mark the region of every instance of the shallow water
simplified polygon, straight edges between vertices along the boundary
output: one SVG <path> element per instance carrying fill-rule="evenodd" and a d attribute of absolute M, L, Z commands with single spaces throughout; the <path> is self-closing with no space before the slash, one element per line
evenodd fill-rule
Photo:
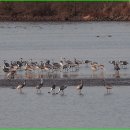
<path fill-rule="evenodd" d="M 69 87 L 64 91 L 66 96 L 56 95 L 52 95 L 48 94 L 49 88 L 42 88 L 42 94 L 36 94 L 35 88 L 24 88 L 23 91 L 25 93 L 21 94 L 17 93 L 15 89 L 7 88 L 0 88 L 0 127 L 37 127 L 45 127 L 43 128 L 51 127 L 55 128 L 60 127 L 119 127 L 130 127 L 130 98 L 130 91 L 129 86 L 116 87 L 114 86 L 111 94 L 106 94 L 106 91 L 104 87 L 84 87 L 82 92 L 85 96 L 79 96 L 75 88 L 76 87 Z M 58 88 L 55 90 L 58 91 Z"/>
<path fill-rule="evenodd" d="M 40 23 L 0 22 L 0 65 L 3 66 L 3 60 L 5 59 L 9 62 L 12 60 L 17 60 L 21 57 L 28 61 L 31 58 L 38 61 L 46 59 L 53 59 L 57 61 L 62 57 L 65 57 L 69 59 L 76 57 L 81 60 L 89 60 L 96 61 L 100 63 L 105 65 L 105 73 L 109 74 L 113 74 L 113 67 L 107 62 L 110 60 L 126 60 L 130 63 L 130 57 L 129 59 L 130 51 L 130 22 L 108 22 L 66 23 Z M 17 93 L 15 89 L 7 88 L 0 88 L 0 127 L 43 127 L 89 127 L 130 127 L 130 95 L 130 91 L 129 86 L 121 86 L 115 87 L 112 90 L 111 94 L 106 94 L 106 91 L 104 87 L 84 87 L 83 92 L 84 96 L 78 95 L 76 89 L 73 87 L 68 87 L 65 91 L 65 96 L 56 95 L 52 95 L 48 94 L 49 88 L 42 88 L 42 94 L 37 94 L 34 88 L 30 87 L 23 89 L 23 94 Z M 80 71 L 72 73 L 60 73 L 61 77 L 67 76 L 74 77 L 91 75 L 91 71 L 85 66 L 81 66 Z M 120 70 L 120 73 L 129 76 L 130 70 L 128 64 L 128 69 Z M 0 75 L 3 74 L 2 70 L 1 68 Z"/>
<path fill-rule="evenodd" d="M 61 57 L 65 57 L 68 59 L 73 60 L 75 56 L 77 59 L 85 61 L 86 60 L 91 60 L 105 65 L 105 74 L 113 74 L 113 66 L 108 63 L 108 61 L 113 60 L 126 60 L 130 62 L 129 54 L 130 54 L 130 22 L 90 22 L 84 23 L 86 22 L 62 23 L 58 22 L 58 23 L 53 22 L 47 23 L 41 22 L 37 23 L 15 22 L 0 22 L 0 61 L 1 67 L 3 64 L 3 60 L 5 59 L 9 62 L 12 60 L 18 60 L 22 57 L 25 60 L 33 59 L 33 61 L 38 61 L 48 59 L 56 61 L 59 61 Z M 91 70 L 85 67 L 81 67 L 79 72 L 73 73 L 80 76 L 92 75 Z M 122 74 L 128 77 L 130 70 L 128 65 L 128 69 L 121 70 L 121 74 Z M 3 74 L 2 69 L 1 70 L 1 74 Z"/>

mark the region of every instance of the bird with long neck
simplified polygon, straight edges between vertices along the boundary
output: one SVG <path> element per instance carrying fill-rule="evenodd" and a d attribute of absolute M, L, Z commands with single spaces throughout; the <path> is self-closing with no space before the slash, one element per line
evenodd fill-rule
<path fill-rule="evenodd" d="M 22 93 L 22 89 L 26 86 L 26 80 L 23 80 L 25 81 L 21 84 L 20 84 L 16 87 L 17 91 L 20 91 L 18 92 Z"/>
<path fill-rule="evenodd" d="M 40 92 L 41 94 L 41 89 L 43 86 L 43 79 L 41 79 L 40 84 L 39 84 L 35 87 L 37 91 L 38 94 Z"/>
<path fill-rule="evenodd" d="M 39 66 L 39 67 L 43 73 L 44 68 L 45 69 L 43 61 L 39 61 L 41 62 Z"/>
<path fill-rule="evenodd" d="M 79 92 L 80 95 L 82 95 L 81 91 L 83 87 L 83 81 L 81 79 L 81 82 L 76 88 Z"/>
<path fill-rule="evenodd" d="M 111 92 L 109 91 L 113 89 L 111 88 L 113 88 L 111 84 L 107 84 L 104 78 L 103 83 L 104 81 L 104 86 L 106 89 L 107 90 L 107 94 Z"/>
<path fill-rule="evenodd" d="M 62 73 L 64 71 L 62 70 L 68 71 L 70 69 L 70 65 L 68 64 L 64 64 L 64 61 L 60 61 L 60 63 L 59 63 L 61 67 L 60 68 Z"/>
<path fill-rule="evenodd" d="M 37 93 L 41 93 L 41 89 L 43 86 L 43 79 L 41 79 L 40 84 L 35 87 L 37 91 Z"/>
<path fill-rule="evenodd" d="M 14 78 L 16 74 L 16 70 L 14 70 L 10 71 L 7 75 L 7 78 L 10 79 L 14 79 Z"/>

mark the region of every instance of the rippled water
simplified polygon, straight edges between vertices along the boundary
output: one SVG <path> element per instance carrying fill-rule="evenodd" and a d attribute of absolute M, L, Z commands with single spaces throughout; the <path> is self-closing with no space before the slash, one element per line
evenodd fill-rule
<path fill-rule="evenodd" d="M 56 61 L 59 61 L 61 57 L 65 57 L 72 60 L 76 57 L 80 60 L 91 60 L 105 65 L 105 70 L 107 74 L 113 74 L 113 66 L 107 63 L 110 60 L 126 60 L 130 63 L 130 57 L 129 59 L 130 51 L 130 22 L 93 22 L 81 23 L 83 22 L 62 23 L 58 22 L 58 23 L 53 22 L 48 23 L 44 22 L 35 23 L 7 22 L 1 22 L 0 25 L 0 64 L 3 65 L 3 60 L 5 59 L 9 62 L 12 60 L 17 60 L 21 57 L 28 61 L 31 57 L 34 61 L 38 61 L 48 59 Z M 74 73 L 79 76 L 84 75 L 92 74 L 90 70 L 84 67 L 83 66 L 79 73 Z M 121 73 L 125 75 L 129 75 L 130 70 L 129 69 L 125 70 L 121 70 Z M 1 72 L 2 74 L 2 69 Z"/>
<path fill-rule="evenodd" d="M 111 94 L 106 94 L 106 91 L 104 87 L 84 87 L 82 93 L 85 95 L 83 96 L 78 95 L 76 89 L 73 87 L 68 87 L 65 91 L 65 96 L 57 95 L 51 95 L 47 93 L 50 88 L 42 88 L 42 94 L 36 94 L 35 88 L 24 88 L 23 90 L 24 94 L 20 94 L 16 92 L 16 90 L 8 88 L 0 88 L 0 127 L 45 127 L 43 128 L 51 127 L 55 128 L 56 127 L 130 127 L 130 98 L 130 91 L 129 86 L 123 86 L 121 87 L 114 87 Z M 57 90 L 58 92 L 58 87 Z"/>

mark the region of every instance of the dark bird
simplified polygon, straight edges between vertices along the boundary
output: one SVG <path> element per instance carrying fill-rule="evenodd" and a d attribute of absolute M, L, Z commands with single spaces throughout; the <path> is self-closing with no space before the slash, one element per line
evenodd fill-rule
<path fill-rule="evenodd" d="M 79 92 L 80 95 L 82 95 L 81 91 L 83 87 L 83 81 L 81 79 L 81 82 L 76 88 Z"/>
<path fill-rule="evenodd" d="M 20 91 L 18 92 L 22 93 L 22 89 L 26 86 L 26 80 L 24 80 L 24 83 L 20 84 L 16 87 L 17 91 Z"/>
<path fill-rule="evenodd" d="M 5 66 L 3 68 L 4 73 L 5 72 L 9 72 L 10 68 Z"/>
<path fill-rule="evenodd" d="M 119 61 L 119 65 L 124 69 L 126 69 L 128 64 L 130 64 L 126 61 Z"/>
<path fill-rule="evenodd" d="M 64 94 L 64 89 L 68 88 L 67 87 L 66 85 L 63 85 L 59 87 L 59 90 L 56 94 L 60 93 L 61 91 L 63 96 Z"/>
<path fill-rule="evenodd" d="M 7 60 L 4 60 L 4 64 L 3 69 L 4 72 L 9 72 L 10 68 L 9 62 L 8 64 L 6 61 Z"/>
<path fill-rule="evenodd" d="M 55 90 L 56 86 L 57 85 L 53 84 L 50 91 L 47 93 L 50 93 L 55 94 Z"/>
<path fill-rule="evenodd" d="M 112 37 L 112 35 L 108 35 L 108 37 Z"/>
<path fill-rule="evenodd" d="M 41 94 L 41 89 L 43 86 L 43 79 L 41 79 L 40 84 L 36 86 L 37 93 L 39 93 L 40 92 Z"/>
<path fill-rule="evenodd" d="M 5 59 L 4 62 L 5 67 L 10 67 L 9 63 L 5 62 L 7 61 Z"/>
<path fill-rule="evenodd" d="M 112 89 L 113 88 L 111 84 L 106 83 L 105 79 L 104 81 L 103 79 L 104 83 L 104 87 L 106 88 L 107 92 L 107 94 L 110 93 L 110 92 Z"/>

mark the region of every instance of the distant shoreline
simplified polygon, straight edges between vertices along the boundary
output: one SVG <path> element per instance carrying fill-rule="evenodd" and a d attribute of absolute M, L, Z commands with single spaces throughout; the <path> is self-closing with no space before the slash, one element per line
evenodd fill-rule
<path fill-rule="evenodd" d="M 127 18 L 121 19 L 123 18 L 116 18 L 112 19 L 108 18 L 107 19 L 103 18 L 97 19 L 99 18 L 94 18 L 90 20 L 91 19 L 86 19 L 86 20 L 80 17 L 76 18 L 72 18 L 64 19 L 49 17 L 27 17 L 29 18 L 23 17 L 14 17 L 16 18 L 12 17 L 0 17 L 0 22 L 128 22 L 130 21 L 130 17 L 129 19 Z"/>
<path fill-rule="evenodd" d="M 69 21 L 67 22 L 74 21 L 120 21 L 130 21 L 130 3 L 128 2 L 33 2 L 8 2 L 0 2 L 0 21 L 27 21 L 35 21 L 47 21 L 64 22 Z"/>

